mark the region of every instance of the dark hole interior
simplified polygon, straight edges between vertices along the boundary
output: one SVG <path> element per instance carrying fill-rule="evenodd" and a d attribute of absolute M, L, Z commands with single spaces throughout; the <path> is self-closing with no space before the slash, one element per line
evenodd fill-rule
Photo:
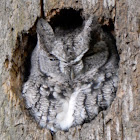
<path fill-rule="evenodd" d="M 56 26 L 57 27 L 59 27 L 66 30 L 69 29 L 74 29 L 82 25 L 83 23 L 83 19 L 81 15 L 82 11 L 82 9 L 78 10 L 75 10 L 71 8 L 69 9 L 61 9 L 59 13 L 58 13 L 50 19 L 50 24 L 55 31 Z"/>
<path fill-rule="evenodd" d="M 27 81 L 30 74 L 31 64 L 31 55 L 37 43 L 37 37 L 36 33 L 32 34 L 27 34 L 29 35 L 25 34 L 24 33 L 23 37 L 26 36 L 28 36 L 28 40 L 24 51 L 27 52 L 27 56 L 25 61 L 24 64 L 24 70 L 23 74 L 24 72 L 23 82 L 26 82 Z"/>

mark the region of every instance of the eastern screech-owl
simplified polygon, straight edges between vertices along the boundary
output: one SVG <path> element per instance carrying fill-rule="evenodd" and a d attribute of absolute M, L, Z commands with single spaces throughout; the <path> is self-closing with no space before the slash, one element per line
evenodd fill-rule
<path fill-rule="evenodd" d="M 102 110 L 107 108 L 113 100 L 116 94 L 118 77 L 117 75 L 118 67 L 118 55 L 112 40 L 108 34 L 104 32 L 100 25 L 95 21 L 93 17 L 91 17 L 85 21 L 82 26 L 75 29 L 66 30 L 58 27 L 54 31 L 45 19 L 40 19 L 37 24 L 37 44 L 32 54 L 31 61 L 31 66 L 30 75 L 26 83 L 24 84 L 22 93 L 24 98 L 26 102 L 26 105 L 32 115 L 41 127 L 45 127 L 53 131 L 62 130 L 66 130 L 73 126 L 78 125 L 91 120 Z"/>

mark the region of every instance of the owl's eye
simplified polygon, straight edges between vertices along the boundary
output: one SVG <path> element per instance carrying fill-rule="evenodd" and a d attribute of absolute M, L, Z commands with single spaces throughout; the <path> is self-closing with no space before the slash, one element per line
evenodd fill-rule
<path fill-rule="evenodd" d="M 57 60 L 54 55 L 50 54 L 49 57 L 50 61 L 56 61 Z"/>
<path fill-rule="evenodd" d="M 84 57 L 89 57 L 95 54 L 94 53 L 93 51 L 90 51 L 86 53 Z"/>
<path fill-rule="evenodd" d="M 93 52 L 93 47 L 91 50 L 91 48 L 85 53 L 84 57 L 89 57 L 95 54 L 94 50 Z"/>
<path fill-rule="evenodd" d="M 50 61 L 56 61 L 56 59 L 55 58 L 51 58 Z"/>

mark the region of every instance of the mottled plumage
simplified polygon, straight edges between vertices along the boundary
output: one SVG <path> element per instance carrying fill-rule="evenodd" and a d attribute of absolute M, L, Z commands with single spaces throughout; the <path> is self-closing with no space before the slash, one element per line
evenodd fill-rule
<path fill-rule="evenodd" d="M 93 119 L 101 110 L 106 109 L 110 105 L 114 98 L 116 93 L 117 87 L 118 75 L 117 77 L 118 65 L 118 57 L 116 49 L 113 41 L 109 35 L 103 31 L 101 27 L 92 16 L 89 19 L 84 22 L 82 26 L 76 29 L 62 30 L 64 29 L 57 27 L 54 32 L 52 28 L 44 19 L 40 19 L 37 24 L 37 37 L 38 39 L 37 44 L 32 54 L 30 75 L 27 81 L 23 86 L 22 94 L 26 102 L 26 106 L 29 110 L 32 115 L 41 127 L 45 127 L 53 131 L 62 130 L 66 130 L 73 126 L 81 124 L 85 121 L 89 121 Z"/>

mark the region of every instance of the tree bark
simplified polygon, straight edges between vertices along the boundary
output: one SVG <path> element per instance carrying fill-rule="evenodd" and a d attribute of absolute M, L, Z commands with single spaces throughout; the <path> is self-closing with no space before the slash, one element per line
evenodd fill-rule
<path fill-rule="evenodd" d="M 79 140 L 88 140 L 86 139 L 95 140 L 140 140 L 140 1 L 138 0 L 53 0 L 42 0 L 38 1 L 34 0 L 25 0 L 27 1 L 19 0 L 1 0 L 0 9 L 0 82 L 1 85 L 0 90 L 0 139 L 5 140 L 52 140 L 50 139 L 59 140 Z M 22 87 L 25 68 L 25 62 L 27 58 L 34 46 L 30 43 L 35 40 L 35 27 L 37 18 L 45 16 L 48 20 L 57 13 L 54 13 L 64 8 L 83 9 L 86 16 L 93 14 L 97 17 L 100 24 L 109 28 L 116 41 L 116 43 L 120 58 L 119 69 L 119 84 L 116 97 L 111 106 L 106 110 L 101 112 L 93 121 L 74 128 L 70 128 L 68 132 L 60 131 L 53 135 L 46 129 L 41 129 L 36 123 L 25 108 L 25 105 L 21 95 L 21 91 Z M 54 10 L 54 12 L 50 11 Z"/>

